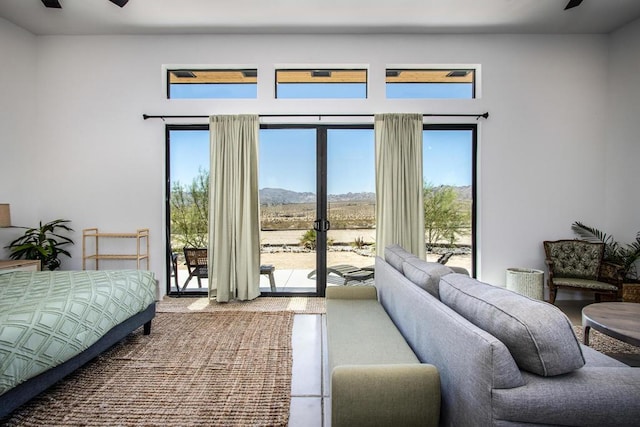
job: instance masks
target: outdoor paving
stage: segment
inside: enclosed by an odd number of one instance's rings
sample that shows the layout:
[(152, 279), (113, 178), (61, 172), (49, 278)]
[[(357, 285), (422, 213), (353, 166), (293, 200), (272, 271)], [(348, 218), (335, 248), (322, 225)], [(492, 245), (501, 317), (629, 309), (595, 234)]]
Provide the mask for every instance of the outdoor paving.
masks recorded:
[[(307, 277), (312, 271), (311, 269), (275, 269), (274, 276), (277, 292), (286, 292), (293, 289), (300, 291), (300, 288), (307, 289), (312, 292), (316, 287), (316, 281)], [(207, 291), (208, 287), (208, 279), (201, 279), (202, 288), (199, 288), (197, 279), (193, 277), (187, 286), (186, 291)], [(267, 292), (270, 291), (270, 286), (268, 276), (264, 275), (260, 275), (260, 289)], [(344, 279), (334, 275), (329, 275), (327, 279), (327, 285), (343, 285)], [(188, 277), (188, 273), (186, 269), (178, 269), (178, 282), (181, 288)], [(363, 282), (349, 281), (349, 285), (366, 284), (372, 284), (373, 280), (371, 279)], [(172, 286), (174, 280), (172, 276)]]

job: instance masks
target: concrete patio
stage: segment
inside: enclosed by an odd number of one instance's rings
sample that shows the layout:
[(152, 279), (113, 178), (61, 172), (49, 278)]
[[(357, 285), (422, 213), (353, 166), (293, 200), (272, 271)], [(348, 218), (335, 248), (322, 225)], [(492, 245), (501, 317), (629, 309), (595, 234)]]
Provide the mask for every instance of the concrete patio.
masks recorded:
[[(280, 270), (276, 268), (273, 274), (276, 286), (276, 292), (313, 292), (316, 287), (316, 280), (307, 278), (313, 269), (282, 269)], [(201, 279), (201, 287), (199, 287), (197, 278), (193, 277), (189, 282), (185, 291), (186, 293), (199, 292), (207, 292), (208, 288), (208, 279)], [(333, 274), (329, 274), (327, 278), (327, 286), (340, 286), (344, 284), (344, 279)], [(260, 288), (262, 292), (271, 292), (269, 280), (267, 275), (260, 275)], [(188, 277), (188, 273), (186, 269), (178, 268), (178, 283), (181, 289)], [(353, 280), (350, 281), (348, 285), (373, 284), (373, 279), (369, 279), (361, 282)], [(171, 290), (175, 292), (175, 279), (171, 276)]]

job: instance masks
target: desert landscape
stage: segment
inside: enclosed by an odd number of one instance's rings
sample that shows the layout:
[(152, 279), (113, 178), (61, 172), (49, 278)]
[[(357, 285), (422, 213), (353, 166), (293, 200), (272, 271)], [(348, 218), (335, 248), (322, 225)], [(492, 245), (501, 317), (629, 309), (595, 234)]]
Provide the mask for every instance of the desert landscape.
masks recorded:
[[(299, 242), (304, 232), (300, 230), (284, 230), (282, 231), (261, 231), (261, 264), (270, 264), (279, 269), (315, 269), (316, 259), (316, 251), (306, 250), (300, 246)], [(330, 230), (327, 235), (334, 244), (328, 246), (327, 259), (327, 265), (348, 264), (358, 267), (365, 267), (374, 264), (375, 250), (374, 244), (375, 240), (375, 229), (347, 229), (345, 230)], [(447, 265), (463, 267), (471, 272), (471, 260), (470, 237), (459, 243), (454, 252), (457, 252), (448, 260)], [(447, 248), (437, 248), (431, 253), (427, 253), (427, 261), (435, 262), (443, 253), (451, 250)], [(366, 243), (364, 247), (358, 249), (352, 245), (357, 239), (361, 239)]]
[[(273, 265), (277, 271), (290, 270), (310, 271), (316, 269), (315, 234), (312, 227), (318, 215), (315, 193), (301, 193), (282, 189), (264, 188), (260, 190), (260, 226), (261, 264)], [(376, 236), (375, 223), (375, 194), (363, 192), (334, 195), (328, 195), (327, 200), (327, 218), (331, 226), (327, 234), (327, 266), (346, 264), (358, 267), (368, 267), (374, 265)], [(443, 253), (454, 252), (446, 265), (462, 267), (472, 272), (471, 241), (470, 234), (461, 233), (454, 245), (438, 242), (428, 247), (426, 260), (435, 262)], [(459, 203), (455, 209), (471, 210), (471, 194), (470, 187), (455, 187)], [(180, 269), (184, 262), (179, 262)]]
[[(316, 261), (315, 251), (303, 248), (304, 234), (313, 228), (313, 223), (317, 216), (314, 193), (297, 193), (279, 189), (262, 189), (261, 194), (261, 263), (274, 265), (278, 269), (315, 269)], [(350, 193), (341, 195), (329, 195), (327, 202), (327, 218), (330, 223), (330, 229), (327, 234), (328, 245), (327, 256), (327, 265), (347, 264), (359, 267), (364, 267), (374, 265), (376, 235), (375, 224), (375, 193)], [(439, 245), (427, 254), (427, 261), (436, 261), (443, 253), (453, 251), (454, 255), (448, 261), (448, 265), (463, 267), (471, 272), (471, 235), (462, 235), (454, 246), (449, 248)], [(469, 210), (470, 192), (469, 186), (457, 190), (460, 198), (465, 204), (465, 208)]]

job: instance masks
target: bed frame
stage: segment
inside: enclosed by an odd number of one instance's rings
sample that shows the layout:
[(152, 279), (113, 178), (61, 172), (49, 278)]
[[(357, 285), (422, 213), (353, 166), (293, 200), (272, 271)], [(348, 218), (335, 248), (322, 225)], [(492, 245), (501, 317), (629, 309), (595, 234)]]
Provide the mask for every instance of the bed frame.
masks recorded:
[(143, 311), (131, 317), (113, 328), (95, 343), (79, 354), (58, 366), (50, 369), (18, 385), (0, 396), (0, 420), (7, 418), (13, 411), (57, 382), (78, 369), (123, 339), (142, 325), (144, 335), (149, 335), (151, 330), (151, 321), (155, 316), (156, 306), (155, 301)]

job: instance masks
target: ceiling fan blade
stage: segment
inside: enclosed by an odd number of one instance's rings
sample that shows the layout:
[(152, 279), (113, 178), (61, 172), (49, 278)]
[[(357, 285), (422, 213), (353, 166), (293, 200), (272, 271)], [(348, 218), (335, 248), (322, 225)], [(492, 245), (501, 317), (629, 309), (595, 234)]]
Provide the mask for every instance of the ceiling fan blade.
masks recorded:
[[(48, 8), (62, 8), (61, 4), (60, 4), (59, 0), (41, 0), (44, 5)], [(128, 2), (130, 0), (110, 0), (112, 3), (120, 7), (124, 7)]]
[(61, 9), (62, 7), (59, 1), (60, 0), (42, 0), (42, 3), (48, 8), (59, 8)]
[(564, 10), (566, 10), (579, 6), (582, 2), (584, 0), (569, 0), (569, 1)]

